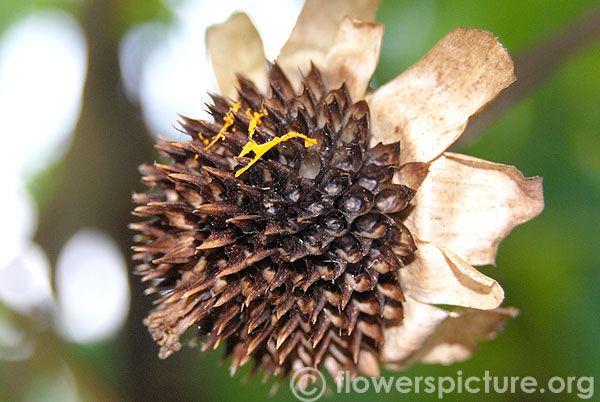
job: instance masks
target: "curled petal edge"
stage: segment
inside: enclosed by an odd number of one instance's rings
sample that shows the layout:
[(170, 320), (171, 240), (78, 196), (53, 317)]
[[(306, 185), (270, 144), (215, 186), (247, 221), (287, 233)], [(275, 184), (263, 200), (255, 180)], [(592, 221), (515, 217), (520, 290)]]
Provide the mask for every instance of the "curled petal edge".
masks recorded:
[[(466, 360), (477, 350), (480, 340), (486, 340), (493, 339), (502, 328), (504, 323), (510, 318), (516, 317), (520, 311), (512, 307), (487, 310), (460, 308), (451, 312), (427, 305), (414, 306), (415, 301), (411, 301), (412, 305), (405, 314), (405, 321), (411, 321), (426, 320), (428, 316), (433, 318), (433, 325), (418, 325), (408, 323), (410, 330), (401, 328), (407, 323), (387, 329), (385, 333), (385, 342), (382, 352), (382, 362), (386, 368), (396, 370), (403, 369), (415, 363), (440, 364), (448, 365), (452, 363)], [(400, 342), (401, 338), (409, 338), (409, 341)]]
[(469, 118), (489, 102), (503, 89), (515, 81), (513, 64), (508, 52), (491, 33), (473, 28), (456, 28), (439, 41), (421, 60), (397, 77), (372, 93), (367, 97), (372, 113), (372, 129), (375, 141), (387, 143), (401, 141), (401, 162), (430, 162), (450, 146), (464, 131)]
[(449, 250), (437, 244), (426, 242), (414, 237), (417, 248), (414, 260), (404, 268), (399, 271), (400, 280), (407, 295), (422, 303), (448, 305), (484, 309), (492, 309), (497, 307), (503, 302), (504, 292), (499, 283), (483, 274)]
[(450, 153), (446, 153), (431, 163), (427, 177), (423, 182), (413, 200), (415, 206), (405, 223), (412, 233), (421, 239), (441, 245), (450, 250), (472, 265), (481, 265), (494, 264), (499, 243), (518, 225), (528, 221), (541, 213), (544, 207), (542, 181), (540, 177), (527, 178), (515, 167), (491, 162), (465, 155)]
[(342, 20), (347, 16), (367, 22), (374, 22), (376, 13), (381, 0), (330, 0), (326, 1), (314, 0), (306, 0), (299, 17), (289, 38), (283, 47), (277, 59), (278, 63), (297, 90), (303, 75), (308, 73), (311, 61), (319, 67), (323, 67), (323, 61), (334, 44)]

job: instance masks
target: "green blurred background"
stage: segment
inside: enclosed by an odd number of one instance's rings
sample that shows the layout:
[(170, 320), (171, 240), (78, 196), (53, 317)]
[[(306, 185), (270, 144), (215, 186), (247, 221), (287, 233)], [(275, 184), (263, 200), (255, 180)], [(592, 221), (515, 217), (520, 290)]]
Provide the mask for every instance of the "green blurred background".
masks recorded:
[[(386, 34), (374, 85), (381, 85), (411, 65), (451, 29), (458, 26), (478, 27), (493, 32), (515, 58), (519, 86), (513, 97), (499, 98), (500, 105), (479, 120), (454, 150), (489, 160), (517, 166), (526, 176), (544, 176), (545, 210), (540, 217), (515, 229), (500, 246), (496, 267), (482, 267), (482, 271), (500, 282), (506, 293), (505, 305), (519, 307), (521, 315), (508, 323), (495, 341), (484, 342), (471, 360), (449, 366), (416, 366), (401, 374), (411, 377), (430, 376), (483, 376), (485, 369), (495, 376), (534, 376), (541, 384), (553, 376), (595, 376), (595, 386), (600, 385), (600, 149), (600, 45), (598, 27), (575, 38), (570, 49), (560, 41), (584, 25), (584, 18), (600, 14), (600, 3), (592, 1), (550, 1), (384, 0), (376, 19), (386, 25)], [(32, 12), (59, 7), (81, 23), (88, 49), (88, 68), (81, 112), (68, 150), (62, 158), (23, 178), (37, 205), (39, 217), (34, 241), (42, 247), (53, 268), (64, 244), (79, 228), (94, 227), (111, 236), (127, 259), (132, 235), (125, 227), (130, 220), (130, 193), (141, 188), (136, 168), (139, 163), (153, 160), (152, 137), (139, 102), (126, 95), (118, 58), (123, 36), (140, 24), (154, 23), (158, 41), (166, 28), (175, 27), (178, 19), (174, 11), (184, 0), (56, 0), (52, 1), (0, 0), (0, 35)], [(215, 401), (268, 400), (271, 383), (262, 385), (259, 378), (244, 378), (245, 370), (230, 379), (226, 365), (220, 364), (220, 351), (204, 354), (197, 349), (185, 350), (162, 362), (157, 359), (157, 350), (141, 321), (151, 305), (136, 277), (130, 276), (131, 307), (125, 324), (108, 338), (92, 342), (75, 342), (58, 334), (50, 312), (45, 315), (18, 313), (0, 303), (0, 324), (4, 331), (17, 328), (36, 347), (24, 358), (0, 358), (0, 401)], [(546, 394), (450, 394), (443, 400), (578, 400), (576, 393)], [(326, 394), (324, 400), (437, 400), (437, 395), (392, 393), (386, 394)], [(273, 11), (267, 4), (248, 1), (244, 6), (266, 16)], [(286, 382), (271, 400), (295, 401)], [(20, 132), (0, 132), (2, 143), (14, 143)], [(299, 1), (289, 1), (292, 10), (299, 10)], [(531, 51), (543, 43), (546, 53)], [(205, 98), (205, 93), (190, 93), (190, 97)], [(519, 75), (519, 67), (523, 66), (525, 79)], [(232, 5), (220, 4), (228, 13)], [(3, 146), (3, 155), (13, 150)], [(3, 227), (6, 237), (12, 228)]]

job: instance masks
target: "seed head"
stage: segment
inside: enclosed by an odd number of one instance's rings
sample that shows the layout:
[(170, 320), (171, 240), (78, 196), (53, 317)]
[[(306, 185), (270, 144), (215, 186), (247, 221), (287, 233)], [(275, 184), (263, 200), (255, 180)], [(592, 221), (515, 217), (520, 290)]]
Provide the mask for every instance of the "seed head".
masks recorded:
[(386, 326), (401, 323), (404, 297), (396, 272), (412, 259), (416, 243), (403, 223), (403, 213), (415, 191), (392, 180), (398, 169), (399, 143), (371, 146), (369, 107), (365, 101), (353, 102), (345, 85), (331, 89), (313, 65), (298, 94), (277, 64), (270, 65), (268, 94), (261, 93), (249, 79), (239, 76), (238, 104), (213, 94), (209, 109), (215, 123), (183, 117), (180, 125), (191, 138), (189, 142), (162, 141), (155, 147), (170, 158), (170, 164), (143, 165), (140, 169), (149, 192), (134, 195), (135, 213), (145, 220), (132, 226), (138, 233), (134, 259), (139, 262), (136, 272), (150, 283), (146, 293), (157, 293), (156, 306), (145, 322), (165, 359), (181, 347), (181, 336), (192, 326), (196, 331), (193, 343), (201, 343), (203, 351), (224, 344), (226, 355), (232, 355), (231, 370), (249, 361), (263, 367), (267, 378), (273, 373), (288, 374), (303, 367), (325, 367), (334, 375), (340, 370), (373, 370), (365, 365), (377, 362)]

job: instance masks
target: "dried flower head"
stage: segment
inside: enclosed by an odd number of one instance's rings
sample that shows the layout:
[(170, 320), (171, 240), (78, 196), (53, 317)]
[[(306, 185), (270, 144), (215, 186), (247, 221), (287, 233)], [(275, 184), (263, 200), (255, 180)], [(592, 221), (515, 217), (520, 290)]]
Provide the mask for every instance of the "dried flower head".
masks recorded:
[[(213, 123), (182, 117), (181, 126), (193, 139), (189, 142), (161, 141), (156, 148), (171, 158), (171, 164), (142, 165), (143, 182), (152, 188), (147, 194), (135, 194), (136, 214), (146, 220), (131, 225), (138, 233), (134, 259), (140, 261), (136, 272), (151, 284), (146, 292), (160, 295), (146, 323), (164, 358), (181, 348), (181, 336), (192, 326), (204, 351), (224, 343), (233, 370), (251, 360), (269, 376), (273, 373), (287, 374), (305, 367), (326, 367), (334, 377), (343, 370), (378, 375), (380, 364), (399, 369), (415, 362), (445, 363), (466, 359), (476, 348), (478, 338), (491, 338), (516, 310), (497, 308), (504, 298), (501, 285), (472, 267), (494, 263), (498, 243), (513, 227), (538, 215), (543, 207), (541, 178), (526, 179), (516, 168), (444, 151), (462, 132), (471, 116), (514, 80), (512, 61), (504, 49), (489, 32), (462, 28), (454, 29), (414, 66), (374, 92), (366, 92), (378, 59), (383, 27), (373, 21), (379, 1), (307, 1), (292, 34), (275, 63), (265, 63), (261, 40), (245, 13), (235, 14), (226, 22), (207, 31), (207, 42), (222, 95), (212, 95)], [(434, 305), (457, 306), (452, 311)]]

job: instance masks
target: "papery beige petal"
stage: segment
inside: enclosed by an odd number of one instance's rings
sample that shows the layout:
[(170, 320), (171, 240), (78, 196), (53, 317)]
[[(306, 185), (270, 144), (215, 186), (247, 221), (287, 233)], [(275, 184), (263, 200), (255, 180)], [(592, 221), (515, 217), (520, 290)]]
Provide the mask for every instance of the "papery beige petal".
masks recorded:
[(416, 191), (418, 190), (425, 179), (427, 177), (430, 164), (421, 162), (411, 162), (405, 164), (400, 167), (394, 176), (393, 182), (397, 184), (402, 184), (407, 186)]
[(418, 62), (402, 74), (380, 88), (367, 98), (372, 112), (372, 130), (376, 141), (389, 143), (401, 140), (401, 163), (415, 161), (429, 162), (439, 155), (461, 135), (469, 118), (515, 80), (512, 61), (508, 53), (491, 33), (476, 29), (458, 28), (450, 32), (440, 41)]
[(363, 99), (378, 62), (384, 29), (382, 24), (359, 21), (348, 17), (341, 23), (333, 45), (327, 55), (324, 64), (325, 74), (330, 88), (338, 88), (345, 82), (353, 100)]
[(330, 0), (326, 1), (314, 0), (306, 0), (300, 15), (290, 37), (282, 49), (277, 61), (293, 84), (299, 84), (301, 77), (301, 73), (307, 73), (310, 67), (311, 59), (318, 67), (322, 67), (322, 62), (333, 45), (340, 23), (346, 15), (363, 21), (370, 22), (374, 21), (376, 12), (381, 0)]
[(398, 326), (386, 328), (384, 332), (384, 343), (381, 352), (381, 363), (399, 363), (408, 359), (417, 351), (421, 349), (427, 340), (437, 329), (440, 324), (452, 314), (451, 312), (426, 304), (417, 301), (407, 295), (405, 304), (403, 302), (403, 319)]
[(376, 377), (380, 377), (380, 368), (379, 361), (376, 355), (369, 351), (365, 350), (361, 350), (359, 355), (358, 362), (358, 370), (362, 373), (367, 376)]
[(478, 341), (482, 339), (493, 339), (501, 329), (505, 321), (518, 315), (518, 310), (514, 308), (501, 308), (492, 310), (462, 309), (456, 310), (457, 316), (450, 317), (443, 322), (428, 340), (419, 354), (418, 360), (424, 363), (437, 364), (447, 364), (468, 359), (478, 349)]
[(406, 223), (412, 233), (421, 239), (439, 244), (451, 250), (463, 259), (473, 265), (494, 264), (499, 243), (514, 227), (531, 219), (541, 213), (544, 206), (541, 177), (526, 178), (515, 167), (499, 164), (468, 156), (451, 153), (446, 153), (431, 164), (427, 178), (422, 184), (414, 198), (415, 208), (408, 217)]
[[(501, 308), (490, 310), (483, 310), (463, 308), (450, 312), (431, 306), (421, 305), (419, 309), (412, 309), (419, 314), (423, 310), (423, 306), (427, 306), (431, 312), (437, 311), (435, 325), (428, 327), (426, 331), (412, 332), (401, 329), (405, 322), (399, 326), (388, 329), (385, 334), (386, 340), (382, 350), (382, 362), (386, 368), (399, 370), (418, 362), (433, 364), (449, 364), (467, 359), (477, 350), (479, 340), (492, 339), (501, 329), (505, 321), (518, 315), (518, 310), (514, 308)], [(418, 348), (408, 348), (404, 350), (400, 337), (408, 335), (420, 339)], [(416, 320), (420, 318), (412, 314), (408, 315), (405, 313), (405, 320)]]
[(245, 13), (238, 12), (234, 14), (224, 23), (212, 26), (206, 31), (206, 44), (211, 60), (213, 69), (222, 95), (233, 99), (237, 97), (236, 88), (238, 84), (235, 73), (240, 73), (253, 81), (261, 91), (265, 91), (267, 87), (267, 62), (264, 53), (262, 41), (256, 29), (249, 18)]
[(405, 293), (420, 302), (432, 304), (441, 304), (484, 309), (491, 309), (499, 306), (504, 298), (504, 291), (497, 282), (481, 273), (448, 249), (432, 243), (424, 242), (415, 237), (417, 248), (414, 261), (399, 271), (400, 279)]

